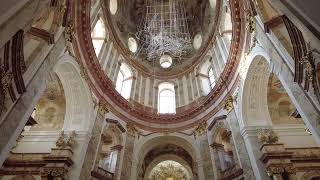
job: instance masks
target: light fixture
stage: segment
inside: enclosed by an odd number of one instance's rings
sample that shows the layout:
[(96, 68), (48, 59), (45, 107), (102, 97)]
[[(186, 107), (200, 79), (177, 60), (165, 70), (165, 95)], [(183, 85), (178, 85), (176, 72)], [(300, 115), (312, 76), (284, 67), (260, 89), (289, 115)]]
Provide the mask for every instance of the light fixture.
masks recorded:
[(109, 7), (110, 13), (114, 15), (117, 11), (117, 0), (110, 0), (109, 3)]
[(128, 40), (128, 46), (129, 50), (133, 53), (136, 53), (138, 47), (136, 39), (132, 37), (129, 37)]
[(167, 55), (163, 55), (162, 57), (161, 55), (160, 62), (161, 67), (167, 69), (167, 68), (171, 67), (172, 63), (172, 59), (171, 56)]
[(194, 49), (198, 50), (201, 46), (202, 44), (202, 37), (201, 33), (198, 33), (194, 36), (193, 41), (193, 45)]

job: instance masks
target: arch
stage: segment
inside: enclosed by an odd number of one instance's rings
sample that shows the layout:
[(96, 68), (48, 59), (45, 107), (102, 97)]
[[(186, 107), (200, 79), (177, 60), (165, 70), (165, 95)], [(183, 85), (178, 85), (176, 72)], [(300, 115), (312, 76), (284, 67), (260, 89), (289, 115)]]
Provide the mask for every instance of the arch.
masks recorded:
[(93, 104), (91, 93), (88, 86), (80, 75), (80, 70), (78, 65), (74, 59), (69, 55), (63, 55), (57, 63), (54, 68), (54, 70), (58, 76), (61, 81), (64, 90), (66, 101), (66, 111), (64, 121), (63, 130), (89, 130), (93, 124), (91, 120), (93, 113), (93, 107), (92, 102)]
[(211, 57), (208, 56), (206, 60), (200, 65), (198, 73), (198, 77), (200, 81), (202, 91), (203, 95), (208, 95), (213, 87), (214, 86), (211, 86), (210, 78), (209, 77), (209, 72), (211, 68), (212, 70), (213, 79), (217, 79), (218, 78), (216, 72), (213, 72), (214, 70), (210, 61)]
[(167, 144), (172, 144), (182, 148), (189, 153), (193, 160), (194, 164), (194, 170), (198, 171), (198, 172), (199, 176), (198, 176), (200, 179), (203, 172), (199, 172), (200, 171), (202, 171), (198, 165), (197, 160), (201, 158), (200, 150), (199, 149), (195, 143), (191, 138), (186, 135), (178, 134), (176, 133), (164, 136), (158, 133), (154, 133), (135, 144), (135, 149), (132, 157), (134, 158), (133, 162), (136, 164), (133, 164), (131, 171), (133, 178), (131, 179), (137, 179), (138, 172), (137, 172), (139, 168), (143, 167), (142, 166), (142, 162), (139, 160), (144, 159), (144, 158), (150, 150), (151, 150), (160, 145)]
[(191, 168), (186, 161), (182, 158), (176, 155), (170, 154), (167, 154), (156, 157), (152, 162), (151, 162), (145, 171), (145, 174), (144, 179), (147, 180), (146, 178), (148, 178), (153, 168), (157, 166), (160, 163), (167, 160), (171, 160), (177, 162), (183, 166), (188, 172), (191, 177), (192, 177), (192, 170)]
[(241, 129), (246, 126), (268, 126), (272, 125), (270, 116), (267, 105), (267, 87), (270, 74), (268, 56), (262, 52), (260, 53), (252, 54), (252, 56), (248, 56), (247, 61), (247, 65), (245, 74), (241, 74), (243, 83), (240, 87), (240, 109), (239, 107), (240, 113), (240, 120), (239, 124)]

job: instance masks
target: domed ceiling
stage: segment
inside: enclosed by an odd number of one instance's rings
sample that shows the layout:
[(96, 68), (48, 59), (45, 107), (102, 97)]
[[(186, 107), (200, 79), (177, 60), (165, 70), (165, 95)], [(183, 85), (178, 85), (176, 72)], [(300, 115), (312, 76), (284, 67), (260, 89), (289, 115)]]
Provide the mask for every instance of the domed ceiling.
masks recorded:
[(161, 78), (169, 78), (170, 76), (185, 72), (195, 66), (199, 60), (205, 53), (213, 40), (213, 35), (216, 30), (216, 24), (218, 21), (217, 5), (215, 1), (201, 0), (135, 0), (131, 1), (123, 0), (104, 0), (104, 13), (107, 17), (107, 24), (112, 36), (116, 39), (120, 48), (130, 61), (131, 65), (138, 69), (145, 71), (146, 74), (152, 74)]
[[(112, 42), (118, 53), (128, 65), (146, 77), (151, 77), (159, 81), (170, 80), (179, 78), (195, 70), (196, 68), (212, 48), (216, 40), (222, 8), (222, 0), (175, 0), (173, 1), (181, 3), (177, 5), (172, 5), (173, 0), (134, 0), (130, 1), (126, 0), (102, 0), (101, 5), (103, 12), (106, 29), (108, 33), (108, 39)], [(243, 19), (245, 19), (244, 9), (249, 7), (248, 3), (243, 0), (229, 0), (232, 19), (232, 38), (228, 55), (225, 66), (210, 93), (207, 95), (193, 101), (193, 104), (188, 104), (174, 114), (159, 114), (147, 108), (143, 104), (139, 105), (133, 103), (122, 97), (116, 90), (113, 81), (109, 78), (101, 67), (99, 60), (93, 47), (91, 36), (90, 6), (88, 0), (82, 0), (74, 2), (75, 30), (76, 30), (75, 37), (72, 43), (74, 50), (82, 71), (81, 72), (96, 97), (111, 110), (114, 115), (129, 123), (132, 123), (140, 128), (151, 131), (184, 130), (193, 127), (200, 122), (206, 121), (221, 109), (228, 98), (228, 91), (232, 91), (236, 88), (238, 80), (237, 71), (240, 57), (244, 52), (247, 47), (248, 40)], [(170, 9), (169, 10), (170, 17), (177, 15), (176, 21), (172, 23), (180, 26), (173, 31), (184, 34), (181, 39), (187, 41), (189, 36), (191, 40), (186, 42), (189, 47), (191, 42), (192, 50), (182, 53), (179, 61), (171, 51), (167, 52), (163, 51), (154, 58), (148, 58), (147, 47), (141, 42), (141, 36), (137, 35), (141, 31), (141, 27), (152, 27), (152, 20), (148, 22), (148, 8), (156, 6), (161, 2), (160, 10), (155, 10), (155, 12), (164, 12), (164, 6), (175, 7), (180, 8), (179, 17), (176, 13), (170, 14)], [(168, 33), (168, 28), (163, 26), (156, 26), (153, 30), (147, 29), (155, 34), (163, 32)], [(167, 63), (171, 60), (173, 65), (168, 68), (164, 68), (159, 65), (161, 61)], [(166, 14), (159, 17), (167, 18)], [(159, 18), (158, 14), (152, 18)], [(147, 5), (146, 2), (153, 2)], [(182, 28), (187, 26), (187, 30)]]

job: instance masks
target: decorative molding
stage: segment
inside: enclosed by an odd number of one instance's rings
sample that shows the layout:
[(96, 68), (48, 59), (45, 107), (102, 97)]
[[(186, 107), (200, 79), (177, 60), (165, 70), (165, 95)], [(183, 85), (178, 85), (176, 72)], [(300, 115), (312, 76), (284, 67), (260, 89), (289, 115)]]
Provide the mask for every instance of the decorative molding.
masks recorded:
[(53, 44), (54, 42), (54, 35), (51, 33), (43, 29), (40, 29), (35, 27), (31, 27), (27, 33), (31, 35), (41, 39), (45, 41), (49, 44)]

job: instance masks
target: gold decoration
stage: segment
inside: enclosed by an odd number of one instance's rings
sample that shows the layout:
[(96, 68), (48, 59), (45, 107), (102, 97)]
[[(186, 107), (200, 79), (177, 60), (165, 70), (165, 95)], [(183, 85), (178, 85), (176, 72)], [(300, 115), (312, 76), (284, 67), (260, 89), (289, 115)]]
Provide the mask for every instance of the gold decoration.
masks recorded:
[(277, 135), (273, 130), (269, 129), (258, 129), (257, 131), (258, 137), (261, 143), (264, 144), (272, 144), (277, 143), (279, 139)]
[(297, 170), (295, 167), (291, 166), (286, 166), (285, 169), (286, 172), (290, 174), (294, 174), (298, 171)]
[(174, 164), (174, 162), (167, 161), (169, 162), (167, 163), (163, 163), (163, 162), (158, 165), (152, 170), (150, 175), (148, 179), (153, 180), (183, 180), (187, 179), (187, 174), (186, 174), (183, 166), (179, 164)]
[(233, 98), (231, 97), (229, 97), (226, 102), (224, 107), (225, 111), (226, 109), (228, 113), (229, 112), (233, 109)]
[(99, 102), (98, 107), (99, 105), (99, 113), (101, 113), (103, 115), (107, 114), (109, 111), (106, 104), (102, 102)]
[(254, 33), (256, 29), (256, 25), (255, 18), (250, 11), (247, 11), (246, 21), (247, 21), (246, 29), (251, 33)]
[(72, 43), (73, 38), (75, 33), (74, 31), (74, 27), (73, 23), (69, 23), (67, 27), (66, 27), (64, 32), (65, 38), (66, 41), (70, 43)]
[(82, 64), (80, 66), (80, 74), (83, 79), (87, 81), (89, 78), (88, 74), (86, 70)]
[(197, 136), (201, 136), (205, 134), (206, 134), (207, 130), (207, 122), (205, 121), (200, 123), (199, 124), (195, 129), (194, 134), (195, 138)]
[(133, 124), (129, 123), (127, 125), (127, 133), (131, 136), (135, 136), (138, 132), (138, 131)]
[(246, 23), (246, 28), (249, 32), (251, 35), (251, 39), (250, 46), (247, 52), (246, 51), (246, 56), (250, 54), (251, 53), (253, 49), (256, 45), (258, 41), (257, 42), (256, 31), (256, 22), (255, 18), (252, 14), (250, 10), (246, 11), (247, 15), (246, 14), (246, 19), (247, 25)]
[(269, 167), (268, 166), (267, 171), (268, 176), (272, 176), (276, 174), (282, 174), (284, 172), (284, 168), (282, 167)]

